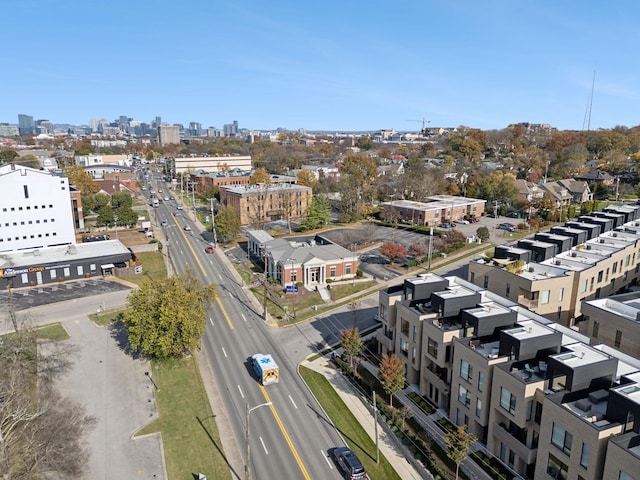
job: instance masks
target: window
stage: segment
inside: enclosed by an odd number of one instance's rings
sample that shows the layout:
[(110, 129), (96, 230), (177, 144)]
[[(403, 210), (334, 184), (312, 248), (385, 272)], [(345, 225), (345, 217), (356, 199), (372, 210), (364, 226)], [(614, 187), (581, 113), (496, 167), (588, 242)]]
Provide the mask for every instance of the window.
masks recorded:
[(595, 338), (599, 337), (598, 336), (599, 326), (599, 322), (595, 321), (594, 321), (593, 325), (593, 329), (592, 336)]
[(506, 450), (507, 452), (506, 446), (502, 441), (500, 444), (499, 456), (500, 460), (504, 462), (506, 458)]
[(483, 391), (484, 385), (484, 373), (483, 371), (479, 371), (478, 374), (478, 391), (481, 392)]
[(470, 282), (473, 283), (474, 283), (475, 279), (475, 272), (471, 272), (470, 275)]
[(473, 367), (467, 361), (463, 360), (461, 360), (460, 369), (460, 377), (466, 381), (471, 383), (473, 376)]
[(617, 273), (617, 262), (613, 264), (612, 268), (612, 272), (613, 274)]
[(551, 443), (566, 454), (569, 455), (571, 454), (572, 439), (572, 434), (566, 431), (566, 430), (555, 423), (553, 425), (551, 440)]
[(346, 264), (345, 273), (347, 275), (351, 275), (352, 271), (351, 273), (352, 265), (350, 264)]
[(619, 472), (618, 480), (633, 480), (633, 477), (625, 472), (621, 470)]
[(483, 284), (483, 288), (488, 289), (489, 281), (489, 277), (485, 275), (484, 278)]
[(401, 339), (400, 343), (400, 347), (401, 351), (405, 357), (408, 356), (408, 343), (406, 340), (402, 339)]
[(293, 270), (290, 270), (290, 280), (293, 284), (294, 283), (297, 281), (297, 272), (295, 269), (291, 269)]
[(508, 297), (509, 297), (510, 293), (510, 284), (508, 283), (507, 282), (506, 287), (505, 296)]
[(530, 421), (532, 418), (533, 404), (533, 400), (529, 400), (527, 401), (526, 412), (526, 421)]
[(580, 293), (583, 293), (587, 291), (588, 280), (585, 279), (580, 282)]
[(547, 474), (556, 479), (566, 480), (568, 477), (568, 466), (559, 460), (558, 458), (551, 454), (549, 454), (547, 469)]
[(597, 281), (600, 282), (603, 280), (603, 271), (599, 271), (597, 277)]
[(401, 320), (401, 330), (402, 334), (407, 335), (409, 334), (409, 322), (405, 320)]
[(335, 266), (331, 266), (330, 269), (330, 274), (329, 272), (330, 277), (335, 277), (336, 275), (336, 268)]
[(479, 417), (481, 416), (482, 412), (482, 400), (478, 398), (476, 402), (476, 416)]
[(625, 266), (628, 266), (630, 263), (630, 257), (632, 256), (628, 255), (625, 258)]
[(585, 443), (582, 444), (582, 449), (580, 461), (580, 465), (585, 468), (588, 468), (590, 456), (590, 445)]
[(542, 291), (541, 300), (541, 304), (549, 304), (550, 292), (549, 290), (544, 290), (546, 291)]
[(458, 400), (461, 403), (467, 407), (471, 406), (470, 405), (470, 396), (468, 391), (463, 385), (459, 385)]
[(430, 355), (434, 357), (438, 357), (438, 343), (432, 339), (428, 337), (428, 346), (427, 350)]
[(503, 387), (501, 387), (500, 394), (500, 406), (505, 410), (514, 416), (516, 409), (516, 397)]
[(412, 340), (415, 342), (417, 338), (417, 327), (415, 324), (413, 327)]
[(564, 288), (560, 288), (559, 290), (559, 294), (558, 301), (561, 302), (563, 301), (564, 292)]
[(622, 333), (620, 330), (616, 330), (614, 346), (617, 348), (620, 348), (621, 343)]
[(29, 197), (28, 187), (27, 185), (23, 185), (24, 193), (25, 198), (28, 199)]

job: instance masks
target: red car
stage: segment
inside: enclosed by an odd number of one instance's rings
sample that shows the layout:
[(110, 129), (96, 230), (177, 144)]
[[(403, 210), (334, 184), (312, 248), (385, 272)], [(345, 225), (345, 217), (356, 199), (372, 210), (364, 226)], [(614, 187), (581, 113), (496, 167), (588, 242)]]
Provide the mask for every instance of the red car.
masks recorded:
[(209, 246), (205, 248), (205, 252), (209, 254), (215, 253), (214, 252), (214, 248), (210, 246)]

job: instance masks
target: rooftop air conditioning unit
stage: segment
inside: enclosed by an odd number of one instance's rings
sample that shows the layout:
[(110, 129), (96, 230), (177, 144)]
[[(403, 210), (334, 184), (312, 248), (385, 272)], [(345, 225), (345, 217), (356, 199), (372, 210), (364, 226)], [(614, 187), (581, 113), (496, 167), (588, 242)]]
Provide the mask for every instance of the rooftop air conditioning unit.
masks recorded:
[(592, 246), (591, 245), (587, 245), (586, 248), (588, 250), (592, 249)]
[(571, 257), (577, 257), (577, 253), (575, 252), (571, 252)]
[(534, 268), (533, 267), (529, 267), (529, 270), (528, 268), (529, 273), (533, 273), (534, 272)]
[(561, 265), (561, 261), (559, 260), (555, 260), (555, 265)]
[(617, 234), (619, 233), (616, 232), (612, 233), (612, 235), (613, 237), (617, 237), (619, 235)]
[(604, 244), (605, 243), (605, 239), (599, 239), (599, 243)]

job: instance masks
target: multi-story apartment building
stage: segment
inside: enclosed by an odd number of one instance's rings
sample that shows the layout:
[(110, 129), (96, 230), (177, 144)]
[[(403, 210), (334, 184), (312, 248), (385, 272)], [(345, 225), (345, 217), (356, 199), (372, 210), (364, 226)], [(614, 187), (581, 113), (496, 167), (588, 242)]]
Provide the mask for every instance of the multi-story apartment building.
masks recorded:
[(242, 225), (258, 225), (274, 221), (283, 220), (288, 221), (305, 217), (312, 198), (312, 191), (310, 187), (285, 183), (281, 184), (260, 184), (241, 186), (225, 186), (220, 188), (220, 200), (221, 204), (232, 207), (238, 214)]
[[(470, 261), (468, 278), (471, 282), (504, 296), (552, 320), (571, 326), (581, 317), (581, 301), (610, 296), (637, 282), (640, 277), (640, 222), (636, 221), (640, 208), (632, 207), (625, 214), (606, 212), (596, 212), (591, 220), (581, 217), (584, 222), (568, 222), (567, 227), (553, 228), (551, 234), (537, 234), (533, 240), (520, 240), (516, 246), (497, 246), (493, 259), (481, 258)], [(607, 215), (598, 218), (598, 214)]]
[(452, 222), (459, 219), (479, 217), (484, 213), (486, 200), (482, 200), (470, 198), (445, 195), (436, 195), (429, 198), (430, 202), (419, 202), (407, 200), (397, 200), (382, 203), (381, 206), (391, 209), (396, 211), (400, 222), (408, 223), (426, 226), (437, 226), (444, 222)]
[(640, 361), (604, 344), (590, 345), (587, 336), (527, 310), (514, 302), (461, 279), (423, 274), (380, 292), (378, 315), (382, 325), (377, 335), (380, 352), (393, 352), (406, 361), (406, 379), (410, 386), (445, 412), (455, 424), (466, 424), (491, 453), (524, 478), (561, 478), (568, 479), (633, 478), (640, 465), (640, 423), (634, 420), (640, 416)]

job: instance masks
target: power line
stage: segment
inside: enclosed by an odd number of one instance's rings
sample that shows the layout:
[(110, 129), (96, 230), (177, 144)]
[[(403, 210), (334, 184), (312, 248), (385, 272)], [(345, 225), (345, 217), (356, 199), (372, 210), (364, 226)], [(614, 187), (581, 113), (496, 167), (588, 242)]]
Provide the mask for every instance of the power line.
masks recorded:
[(583, 122), (582, 130), (584, 131), (585, 129), (588, 131), (590, 130), (590, 126), (592, 107), (593, 96), (594, 92), (595, 78), (595, 69), (593, 73), (592, 85), (589, 99)]

